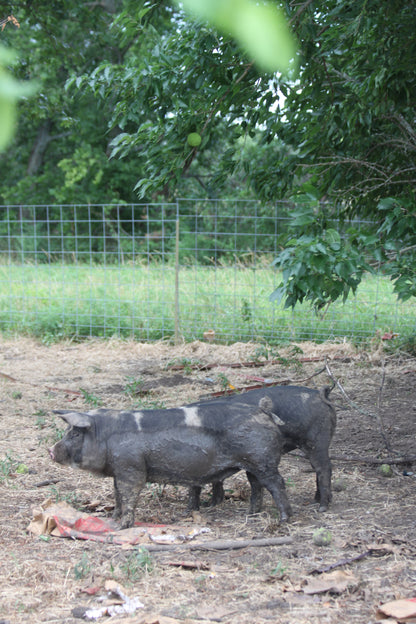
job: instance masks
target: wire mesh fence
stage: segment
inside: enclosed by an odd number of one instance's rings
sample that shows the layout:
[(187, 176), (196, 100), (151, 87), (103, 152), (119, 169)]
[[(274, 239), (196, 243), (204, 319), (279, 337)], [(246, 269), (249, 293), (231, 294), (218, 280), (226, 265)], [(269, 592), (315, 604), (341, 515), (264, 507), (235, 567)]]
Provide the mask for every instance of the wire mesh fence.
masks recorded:
[(201, 339), (208, 330), (220, 342), (259, 340), (274, 342), (343, 338), (360, 340), (380, 332), (416, 333), (416, 314), (413, 304), (396, 302), (391, 282), (383, 276), (366, 276), (356, 295), (344, 304), (333, 304), (319, 317), (305, 303), (289, 310), (269, 301), (269, 296), (280, 283), (280, 276), (272, 266), (287, 226), (290, 204), (282, 202), (265, 205), (255, 201), (197, 200), (179, 200), (174, 203), (120, 205), (0, 206), (0, 330), (7, 332), (27, 333), (51, 340), (71, 336), (122, 336), (147, 341), (172, 338), (190, 340)]

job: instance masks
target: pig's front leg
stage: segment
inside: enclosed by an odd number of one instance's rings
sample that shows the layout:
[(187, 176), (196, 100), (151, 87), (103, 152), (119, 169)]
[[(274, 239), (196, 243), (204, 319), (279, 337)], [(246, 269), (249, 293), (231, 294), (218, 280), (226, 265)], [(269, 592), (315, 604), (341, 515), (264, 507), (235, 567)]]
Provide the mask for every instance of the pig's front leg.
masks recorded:
[(115, 498), (116, 504), (113, 516), (114, 519), (120, 520), (120, 529), (130, 528), (134, 526), (134, 514), (140, 492), (146, 483), (146, 474), (137, 471), (129, 470), (124, 472), (122, 476), (116, 475), (114, 479)]
[(116, 479), (114, 476), (114, 491), (115, 505), (114, 510), (112, 516), (113, 520), (119, 520), (122, 514), (122, 503), (120, 494)]
[(222, 480), (217, 482), (213, 482), (212, 487), (212, 495), (211, 506), (215, 506), (223, 502), (224, 500), (224, 489)]
[(257, 474), (255, 475), (262, 486), (266, 487), (271, 494), (280, 513), (280, 521), (287, 521), (292, 512), (291, 507), (287, 498), (284, 481), (277, 469), (275, 472), (264, 475)]
[(188, 498), (187, 511), (189, 512), (194, 511), (198, 511), (200, 507), (200, 495), (202, 488), (199, 486), (191, 486), (188, 490)]

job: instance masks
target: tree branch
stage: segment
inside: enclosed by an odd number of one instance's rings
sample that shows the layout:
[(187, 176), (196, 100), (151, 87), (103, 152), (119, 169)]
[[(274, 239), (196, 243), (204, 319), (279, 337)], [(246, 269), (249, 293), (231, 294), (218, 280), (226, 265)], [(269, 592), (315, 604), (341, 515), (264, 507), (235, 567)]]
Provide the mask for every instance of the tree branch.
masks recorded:
[[(292, 25), (304, 12), (313, 1), (314, 0), (305, 0), (307, 1), (300, 5), (297, 11), (293, 17), (289, 20), (289, 24)], [(293, 1), (289, 4), (292, 6), (295, 6), (295, 3)]]

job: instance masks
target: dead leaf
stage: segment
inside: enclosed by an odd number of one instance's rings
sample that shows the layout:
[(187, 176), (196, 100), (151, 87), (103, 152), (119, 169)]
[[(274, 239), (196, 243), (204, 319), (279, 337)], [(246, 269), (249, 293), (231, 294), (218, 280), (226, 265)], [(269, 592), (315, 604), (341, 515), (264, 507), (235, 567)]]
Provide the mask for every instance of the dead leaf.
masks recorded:
[(203, 521), (203, 519), (201, 513), (198, 511), (192, 511), (192, 521), (196, 523), (202, 523)]
[(123, 586), (112, 579), (109, 579), (105, 581), (105, 585), (104, 586), (106, 591), (115, 594), (121, 598), (124, 598), (126, 595), (126, 591), (124, 587)]
[(350, 585), (354, 585), (357, 581), (353, 574), (341, 571), (338, 570), (327, 574), (323, 574), (319, 577), (311, 579), (308, 579), (306, 584), (302, 589), (303, 593), (310, 595), (328, 592), (338, 594), (343, 593)]
[(214, 341), (215, 337), (215, 331), (211, 329), (204, 332), (203, 331), (203, 335), (204, 339), (211, 343)]
[(396, 549), (393, 545), (386, 543), (381, 543), (377, 544), (369, 544), (368, 549), (369, 550), (370, 550), (372, 554), (380, 554), (380, 556), (386, 555), (389, 554), (395, 554), (397, 551), (397, 547)]
[(399, 622), (405, 622), (410, 620), (410, 618), (416, 618), (416, 598), (409, 599), (402, 599), (389, 602), (379, 606), (378, 611), (381, 616), (393, 617), (395, 619)]
[[(184, 624), (184, 620), (180, 620), (169, 616), (165, 616), (160, 614), (154, 613), (149, 613), (147, 614), (141, 614), (137, 615), (133, 618), (123, 619), (123, 624)], [(186, 624), (201, 624), (201, 622), (197, 622), (196, 620), (187, 618), (186, 620)]]
[(202, 561), (169, 561), (165, 563), (170, 566), (177, 567), (181, 567), (185, 569), (195, 570), (210, 570), (210, 565)]
[(215, 608), (207, 606), (198, 608), (195, 612), (196, 619), (201, 620), (205, 620), (217, 622), (230, 615), (236, 612), (236, 609), (230, 609), (226, 607), (219, 607)]
[(98, 499), (88, 502), (85, 506), (86, 508), (90, 510), (94, 510), (98, 508), (102, 505), (102, 502)]
[(88, 587), (80, 590), (81, 593), (84, 593), (92, 596), (98, 593), (102, 588), (101, 586), (96, 586), (94, 587)]

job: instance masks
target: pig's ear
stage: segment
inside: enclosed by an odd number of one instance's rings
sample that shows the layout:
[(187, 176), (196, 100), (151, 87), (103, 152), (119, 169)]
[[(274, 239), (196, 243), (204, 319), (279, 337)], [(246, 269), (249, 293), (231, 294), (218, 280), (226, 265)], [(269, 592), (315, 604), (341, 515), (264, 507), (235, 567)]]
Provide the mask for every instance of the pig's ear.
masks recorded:
[(64, 411), (54, 410), (54, 413), (56, 413), (71, 426), (88, 429), (92, 426), (92, 422), (86, 413), (73, 412), (69, 411), (70, 412)]

